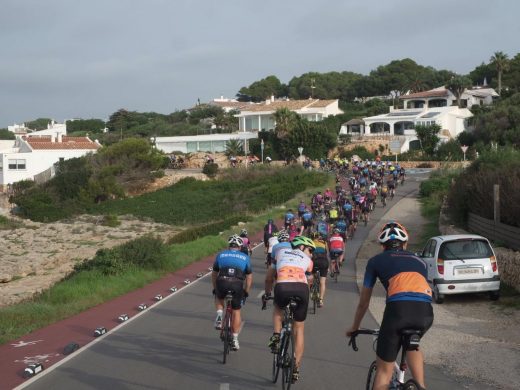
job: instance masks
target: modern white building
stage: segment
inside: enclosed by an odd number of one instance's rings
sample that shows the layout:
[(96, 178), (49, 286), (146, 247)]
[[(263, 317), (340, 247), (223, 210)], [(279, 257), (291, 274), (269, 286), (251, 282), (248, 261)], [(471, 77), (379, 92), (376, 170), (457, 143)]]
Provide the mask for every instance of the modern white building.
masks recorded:
[(340, 134), (348, 134), (361, 137), (386, 136), (391, 139), (400, 142), (400, 152), (404, 152), (417, 146), (418, 141), (414, 126), (438, 124), (441, 128), (440, 137), (443, 142), (458, 136), (462, 132), (468, 129), (468, 121), (473, 115), (469, 109), (473, 105), (487, 105), (492, 103), (494, 98), (499, 95), (491, 88), (474, 88), (466, 90), (461, 96), (461, 107), (457, 106), (456, 98), (453, 93), (444, 87), (440, 87), (433, 90), (403, 95), (399, 98), (403, 101), (403, 109), (395, 109), (391, 106), (388, 113), (373, 116), (347, 122), (342, 125)]
[(235, 110), (240, 111), (243, 107), (247, 107), (247, 106), (255, 103), (247, 102), (242, 102), (238, 101), (235, 99), (225, 98), (222, 96), (218, 98), (211, 100), (208, 104), (212, 106), (216, 106), (221, 108), (227, 113), (233, 110)]
[(214, 153), (219, 152), (224, 152), (226, 149), (226, 142), (232, 139), (236, 139), (246, 143), (251, 139), (258, 138), (258, 133), (254, 132), (239, 132), (237, 133), (226, 133), (191, 136), (156, 137), (150, 140), (155, 143), (155, 147), (167, 154), (177, 152), (183, 153), (206, 152), (210, 152)]
[(274, 130), (276, 125), (274, 115), (276, 111), (282, 108), (286, 108), (296, 113), (301, 117), (310, 121), (320, 121), (329, 116), (342, 114), (344, 112), (338, 108), (338, 100), (322, 100), (318, 99), (296, 100), (276, 100), (272, 96), (271, 99), (265, 101), (264, 103), (252, 104), (242, 107), (239, 114), (235, 116), (239, 119), (239, 131), (246, 131), (253, 132)]
[(53, 120), (47, 124), (47, 129), (39, 130), (33, 130), (27, 127), (26, 127), (25, 123), (21, 125), (15, 124), (12, 126), (8, 126), (8, 130), (18, 135), (34, 134), (43, 135), (55, 135), (59, 133), (65, 136), (67, 131), (66, 128), (66, 123), (61, 124), (56, 122)]
[(58, 162), (96, 152), (101, 146), (97, 140), (93, 141), (87, 137), (69, 137), (65, 135), (60, 131), (52, 130), (57, 134), (51, 135), (41, 135), (45, 130), (25, 136), (17, 136), (15, 141), (10, 141), (10, 146), (5, 142), (1, 143), (0, 156), (0, 190), (4, 190), (7, 185), (26, 179), (34, 180), (35, 176), (51, 168)]

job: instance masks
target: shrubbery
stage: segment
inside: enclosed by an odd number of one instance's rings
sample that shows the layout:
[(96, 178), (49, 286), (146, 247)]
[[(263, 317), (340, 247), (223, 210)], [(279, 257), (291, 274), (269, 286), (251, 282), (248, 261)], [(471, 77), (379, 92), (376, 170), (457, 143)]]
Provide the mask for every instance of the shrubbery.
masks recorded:
[(162, 269), (165, 265), (167, 260), (166, 256), (167, 252), (167, 248), (160, 238), (150, 235), (146, 235), (116, 247), (109, 249), (101, 249), (97, 251), (94, 258), (76, 265), (73, 269), (77, 272), (88, 270), (97, 270), (106, 275), (116, 275), (132, 267), (137, 267), (147, 269)]
[(217, 222), (202, 225), (187, 229), (177, 234), (170, 239), (168, 243), (171, 244), (176, 244), (183, 243), (196, 240), (198, 238), (210, 235), (217, 235), (222, 231), (227, 229), (231, 226), (235, 225), (239, 222), (248, 222), (251, 218), (247, 216), (233, 216)]
[(492, 151), (484, 153), (458, 178), (449, 193), (448, 199), (450, 215), (454, 221), (464, 226), (467, 220), (468, 211), (489, 219), (493, 219), (493, 184), (500, 184), (500, 199), (501, 221), (512, 226), (520, 226), (520, 152), (513, 149), (506, 149), (496, 152)]

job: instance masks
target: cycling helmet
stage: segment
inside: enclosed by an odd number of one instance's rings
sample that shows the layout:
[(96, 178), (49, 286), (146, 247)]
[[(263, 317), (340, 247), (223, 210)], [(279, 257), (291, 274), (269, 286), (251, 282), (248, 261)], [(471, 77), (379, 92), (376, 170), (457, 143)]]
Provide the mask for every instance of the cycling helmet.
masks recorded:
[(310, 235), (310, 238), (313, 239), (317, 239), (321, 236), (320, 235), (319, 233), (315, 231), (314, 233), (313, 231)]
[(279, 241), (282, 242), (289, 241), (289, 235), (287, 231), (285, 230), (281, 230), (280, 232), (279, 230), (278, 237)]
[(242, 229), (240, 233), (241, 238), (242, 237), (246, 237), (248, 234), (247, 230), (246, 229)]
[(228, 240), (228, 243), (230, 247), (234, 246), (236, 247), (240, 247), (243, 245), (243, 241), (238, 235), (234, 234), (235, 235), (230, 236)]
[(396, 247), (400, 246), (404, 243), (408, 241), (408, 234), (404, 226), (397, 222), (393, 221), (384, 225), (380, 232), (378, 236), (378, 241), (385, 246)]
[(337, 228), (334, 228), (333, 231), (333, 233), (339, 234), (340, 232), (341, 231)]
[(293, 248), (303, 245), (310, 248), (311, 248), (313, 251), (316, 247), (313, 241), (309, 238), (305, 236), (295, 236), (291, 242), (291, 244)]

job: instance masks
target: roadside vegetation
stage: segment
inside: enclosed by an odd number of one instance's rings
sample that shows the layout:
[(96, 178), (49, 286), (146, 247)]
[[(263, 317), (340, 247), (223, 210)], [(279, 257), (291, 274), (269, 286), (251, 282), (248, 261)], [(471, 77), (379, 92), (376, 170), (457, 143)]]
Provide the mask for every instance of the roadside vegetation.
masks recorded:
[[(257, 193), (246, 188), (246, 192), (252, 205), (250, 209), (242, 209), (242, 219), (237, 214), (225, 219), (224, 222), (206, 223), (216, 217), (214, 211), (198, 214), (195, 220), (186, 218), (199, 224), (184, 231), (179, 238), (175, 236), (167, 244), (152, 235), (147, 235), (110, 249), (100, 249), (92, 259), (85, 259), (77, 264), (73, 273), (67, 278), (29, 301), (0, 309), (0, 345), (30, 332), (78, 313), (143, 286), (202, 258), (213, 255), (227, 246), (227, 237), (245, 227), (252, 235), (262, 229), (268, 218), (280, 220), (287, 208), (295, 208), (301, 198), (308, 199), (313, 192), (333, 184), (333, 177), (322, 174), (306, 172), (298, 166), (272, 171), (261, 169), (235, 170), (223, 178), (227, 191), (219, 194), (225, 197), (232, 197), (237, 190), (236, 183), (246, 183), (256, 189)], [(210, 197), (218, 181), (203, 182), (210, 187), (197, 187), (195, 192), (193, 180), (188, 180), (188, 185), (180, 183), (180, 187), (194, 196), (203, 193)], [(175, 205), (170, 198), (158, 197), (154, 205), (159, 208), (162, 202), (166, 202), (163, 212)], [(276, 194), (267, 198), (276, 203), (265, 204), (263, 199), (267, 190), (271, 185)], [(224, 209), (218, 205), (211, 203), (221, 218)], [(285, 185), (277, 188), (276, 183), (285, 181)], [(200, 204), (196, 203), (196, 209), (201, 209)], [(179, 210), (182, 203), (176, 203)]]

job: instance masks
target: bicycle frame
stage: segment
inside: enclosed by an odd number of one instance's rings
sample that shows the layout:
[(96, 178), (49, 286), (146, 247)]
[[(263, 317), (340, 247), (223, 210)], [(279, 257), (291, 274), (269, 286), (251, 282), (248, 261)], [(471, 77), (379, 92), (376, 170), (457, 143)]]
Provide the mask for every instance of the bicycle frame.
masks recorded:
[(232, 298), (233, 296), (231, 292), (227, 292), (225, 299), (225, 308), (222, 329), (220, 333), (220, 337), (224, 344), (223, 357), (223, 364), (225, 364), (227, 359), (228, 353), (229, 355), (232, 332), (233, 312), (231, 304)]

